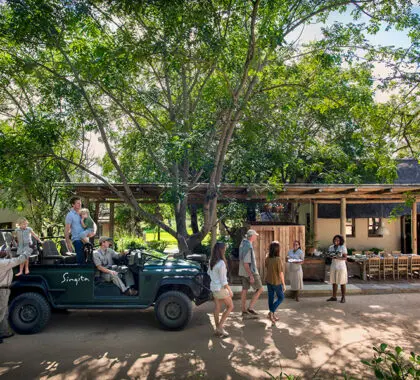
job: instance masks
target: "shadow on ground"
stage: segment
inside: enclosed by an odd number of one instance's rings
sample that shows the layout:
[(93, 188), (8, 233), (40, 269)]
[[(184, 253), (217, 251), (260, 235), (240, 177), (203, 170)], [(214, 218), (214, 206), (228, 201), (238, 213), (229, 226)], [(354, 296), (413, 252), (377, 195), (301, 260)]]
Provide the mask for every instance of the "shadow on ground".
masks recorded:
[[(281, 320), (274, 326), (266, 319), (267, 307), (264, 300), (259, 301), (258, 308), (262, 314), (258, 320), (243, 320), (238, 311), (234, 312), (227, 325), (230, 337), (223, 340), (213, 335), (212, 304), (206, 304), (195, 310), (194, 318), (188, 328), (183, 331), (172, 332), (159, 329), (152, 310), (144, 311), (73, 311), (69, 313), (54, 314), (51, 322), (46, 330), (37, 335), (14, 337), (1, 346), (0, 373), (1, 378), (82, 379), (100, 378), (105, 379), (125, 378), (152, 379), (203, 378), (214, 379), (235, 379), (268, 378), (267, 371), (276, 376), (283, 372), (308, 378), (330, 379), (340, 376), (343, 370), (359, 378), (367, 379), (364, 366), (360, 362), (361, 357), (368, 358), (372, 356), (372, 345), (386, 342), (403, 346), (407, 351), (414, 350), (419, 353), (420, 327), (419, 294), (409, 294), (396, 296), (352, 296), (345, 305), (326, 303), (324, 298), (303, 299), (300, 304), (288, 299), (282, 304), (279, 313)], [(239, 310), (239, 304), (235, 301), (235, 308)]]

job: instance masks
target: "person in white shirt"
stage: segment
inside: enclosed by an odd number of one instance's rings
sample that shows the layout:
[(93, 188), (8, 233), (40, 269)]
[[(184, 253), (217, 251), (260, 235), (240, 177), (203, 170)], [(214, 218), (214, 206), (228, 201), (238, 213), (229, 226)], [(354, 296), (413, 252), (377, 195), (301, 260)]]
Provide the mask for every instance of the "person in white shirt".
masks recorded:
[(347, 259), (347, 250), (344, 244), (345, 243), (344, 238), (340, 235), (335, 235), (333, 239), (333, 245), (329, 246), (328, 252), (334, 255), (332, 258), (332, 262), (330, 270), (330, 281), (333, 287), (333, 295), (326, 301), (337, 301), (337, 297), (338, 283), (341, 287), (341, 303), (345, 303), (346, 287), (348, 280), (348, 276), (346, 263)]
[[(225, 255), (226, 247), (225, 243), (221, 242), (217, 242), (213, 248), (210, 260), (208, 272), (211, 280), (210, 286), (215, 304), (214, 317), (216, 327), (215, 334), (221, 337), (228, 337), (229, 335), (224, 329), (224, 324), (228, 316), (233, 310), (233, 303), (232, 301), (233, 293), (227, 281), (227, 268)], [(223, 304), (225, 305), (225, 309), (220, 319), (219, 316)]]

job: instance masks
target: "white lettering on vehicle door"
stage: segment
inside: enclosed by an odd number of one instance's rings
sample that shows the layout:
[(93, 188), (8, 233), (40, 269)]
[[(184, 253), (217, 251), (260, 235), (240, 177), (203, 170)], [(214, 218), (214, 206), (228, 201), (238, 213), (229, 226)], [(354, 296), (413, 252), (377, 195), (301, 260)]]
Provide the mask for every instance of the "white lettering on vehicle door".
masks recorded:
[(82, 275), (80, 274), (72, 275), (72, 277), (69, 276), (71, 275), (67, 272), (63, 274), (63, 279), (61, 283), (68, 283), (77, 286), (81, 282), (90, 282), (90, 280)]

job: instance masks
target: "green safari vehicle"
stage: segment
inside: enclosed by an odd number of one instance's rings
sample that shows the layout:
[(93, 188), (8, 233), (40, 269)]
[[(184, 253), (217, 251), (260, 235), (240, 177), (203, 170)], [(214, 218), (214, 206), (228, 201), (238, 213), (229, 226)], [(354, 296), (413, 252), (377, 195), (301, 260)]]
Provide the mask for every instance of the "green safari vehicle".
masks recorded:
[(134, 277), (137, 296), (126, 296), (121, 294), (119, 288), (112, 283), (102, 282), (95, 276), (97, 272), (89, 254), (86, 264), (79, 265), (75, 263), (74, 257), (56, 256), (43, 256), (41, 251), (37, 261), (30, 266), (30, 275), (18, 276), (12, 284), (9, 308), (9, 321), (13, 329), (20, 334), (32, 334), (41, 331), (47, 324), (50, 318), (52, 309), (143, 309), (154, 306), (155, 313), (158, 321), (163, 328), (174, 330), (183, 329), (192, 318), (192, 301), (198, 306), (210, 299), (211, 293), (209, 289), (210, 280), (207, 271), (207, 260), (205, 255), (191, 255), (184, 259), (175, 259), (161, 253), (144, 248), (137, 248), (129, 251), (120, 264), (124, 264)]

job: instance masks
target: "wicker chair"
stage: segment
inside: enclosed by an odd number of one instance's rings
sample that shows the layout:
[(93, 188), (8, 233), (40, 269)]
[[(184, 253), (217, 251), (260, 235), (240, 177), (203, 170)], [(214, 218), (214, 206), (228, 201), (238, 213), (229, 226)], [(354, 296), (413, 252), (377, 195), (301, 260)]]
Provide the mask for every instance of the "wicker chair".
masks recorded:
[(384, 281), (386, 278), (386, 276), (392, 274), (394, 281), (395, 279), (395, 261), (394, 257), (383, 257), (385, 258), (381, 260), (382, 266), (382, 270)]
[(396, 268), (397, 276), (398, 280), (400, 278), (400, 274), (405, 274), (408, 281), (409, 269), (409, 262), (408, 257), (399, 256), (398, 258), (397, 256)]
[(378, 279), (380, 279), (380, 265), (381, 259), (379, 258), (370, 258), (368, 259), (367, 268), (367, 273), (368, 279), (370, 279), (374, 276), (372, 275), (377, 275)]

